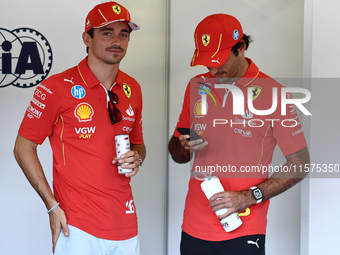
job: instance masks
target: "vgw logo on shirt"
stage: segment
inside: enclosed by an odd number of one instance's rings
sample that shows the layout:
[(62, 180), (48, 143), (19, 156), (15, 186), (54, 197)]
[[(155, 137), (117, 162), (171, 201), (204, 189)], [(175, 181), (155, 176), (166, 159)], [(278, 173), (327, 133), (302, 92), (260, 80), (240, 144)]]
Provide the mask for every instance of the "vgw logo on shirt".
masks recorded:
[(11, 31), (4, 28), (0, 28), (0, 88), (12, 85), (22, 88), (26, 88), (35, 86), (42, 82), (46, 78), (50, 71), (52, 66), (52, 52), (50, 44), (44, 36), (39, 32), (30, 28), (19, 28)]
[(76, 132), (77, 135), (79, 135), (79, 138), (84, 138), (82, 139), (91, 138), (92, 134), (96, 133), (95, 132), (96, 126), (93, 127), (86, 127), (76, 128), (76, 127), (74, 128)]

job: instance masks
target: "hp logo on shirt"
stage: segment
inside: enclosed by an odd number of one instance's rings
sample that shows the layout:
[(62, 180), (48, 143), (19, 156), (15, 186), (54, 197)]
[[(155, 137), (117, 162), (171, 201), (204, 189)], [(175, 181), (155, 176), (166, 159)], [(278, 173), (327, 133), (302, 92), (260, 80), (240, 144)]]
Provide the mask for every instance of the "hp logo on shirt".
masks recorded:
[(85, 90), (82, 86), (78, 85), (76, 85), (72, 87), (71, 92), (72, 96), (78, 99), (80, 99), (84, 98), (86, 94)]

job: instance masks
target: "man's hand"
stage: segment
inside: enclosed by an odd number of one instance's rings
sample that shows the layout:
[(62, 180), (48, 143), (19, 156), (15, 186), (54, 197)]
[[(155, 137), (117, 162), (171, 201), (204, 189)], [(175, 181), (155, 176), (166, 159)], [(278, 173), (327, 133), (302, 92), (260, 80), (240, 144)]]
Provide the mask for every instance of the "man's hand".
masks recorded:
[(55, 247), (62, 228), (65, 237), (69, 235), (69, 229), (68, 229), (66, 217), (64, 211), (59, 207), (58, 207), (49, 215), (50, 221), (50, 226), (52, 234), (52, 242), (53, 246), (52, 250), (54, 254), (55, 250)]
[[(250, 206), (256, 203), (256, 201), (252, 194), (252, 190), (245, 190), (243, 191), (227, 191), (218, 193), (214, 195), (210, 198), (210, 206), (214, 212), (222, 208), (228, 209), (228, 212), (226, 214), (219, 216), (220, 220), (235, 212), (240, 212), (244, 210)], [(256, 185), (257, 187), (261, 189), (263, 196), (263, 201), (271, 198), (287, 190), (299, 182), (305, 177), (307, 173), (302, 173), (291, 171), (293, 172), (277, 172), (273, 174), (270, 178)], [(296, 152), (286, 156), (287, 162), (284, 166), (288, 166), (289, 170), (291, 165), (299, 167), (309, 163), (309, 156), (308, 151), (306, 147)]]
[(213, 209), (211, 210), (215, 212), (218, 210), (224, 208), (228, 210), (228, 212), (222, 215), (219, 215), (218, 218), (221, 219), (225, 218), (230, 215), (236, 212), (240, 212), (244, 210), (252, 205), (256, 203), (256, 201), (252, 194), (252, 190), (246, 190), (244, 191), (226, 191), (214, 194), (210, 199), (210, 204), (209, 206)]
[[(131, 149), (129, 152), (122, 154), (120, 159), (118, 161), (116, 157), (112, 160), (112, 164), (124, 164), (124, 165), (121, 165), (123, 169), (132, 169), (134, 170), (130, 173), (125, 174), (126, 177), (130, 177), (135, 176), (140, 169), (140, 165), (139, 156), (140, 155), (142, 159), (143, 162), (146, 156), (146, 149), (144, 143), (141, 144), (131, 144)], [(132, 163), (130, 164), (126, 164), (123, 163)]]
[(199, 139), (191, 141), (187, 141), (187, 139), (191, 136), (189, 135), (181, 135), (178, 137), (173, 136), (170, 140), (168, 145), (168, 149), (174, 161), (181, 164), (189, 162), (191, 158), (193, 152), (199, 151), (209, 144), (207, 143), (209, 142), (202, 140), (204, 139)]
[[(25, 138), (19, 134), (18, 134), (15, 145), (14, 152), (15, 157), (17, 161), (24, 173), (26, 177), (33, 187), (37, 192), (44, 202), (47, 209), (48, 210), (54, 206), (57, 202), (49, 185), (46, 178), (39, 159), (37, 153), (37, 146), (38, 144)], [(64, 211), (58, 206), (50, 215), (50, 225), (52, 233), (53, 252), (54, 252), (55, 246), (61, 230), (63, 228), (65, 236), (68, 236), (69, 231), (67, 226), (66, 217)]]
[(186, 150), (191, 152), (195, 152), (200, 150), (204, 148), (204, 147), (208, 145), (208, 142), (203, 140), (204, 139), (199, 139), (191, 141), (186, 140), (191, 137), (189, 136), (191, 135), (180, 135), (179, 138), (180, 143), (182, 147)]
[(131, 177), (136, 175), (140, 168), (140, 164), (139, 159), (138, 152), (134, 150), (135, 151), (130, 151), (121, 155), (121, 158), (117, 160), (117, 158), (115, 157), (112, 162), (112, 164), (121, 164), (121, 167), (124, 169), (132, 169), (134, 170), (130, 173), (126, 173), (125, 176), (127, 177)]

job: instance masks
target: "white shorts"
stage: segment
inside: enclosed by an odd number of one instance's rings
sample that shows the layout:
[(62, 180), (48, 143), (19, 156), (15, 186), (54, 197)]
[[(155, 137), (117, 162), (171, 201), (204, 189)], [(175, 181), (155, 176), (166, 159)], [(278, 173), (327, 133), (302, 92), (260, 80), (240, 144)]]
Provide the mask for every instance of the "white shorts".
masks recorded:
[(65, 237), (62, 230), (59, 236), (55, 249), (55, 255), (140, 255), (139, 240), (138, 235), (130, 239), (119, 241), (115, 241), (98, 238), (68, 224), (69, 230), (69, 236)]

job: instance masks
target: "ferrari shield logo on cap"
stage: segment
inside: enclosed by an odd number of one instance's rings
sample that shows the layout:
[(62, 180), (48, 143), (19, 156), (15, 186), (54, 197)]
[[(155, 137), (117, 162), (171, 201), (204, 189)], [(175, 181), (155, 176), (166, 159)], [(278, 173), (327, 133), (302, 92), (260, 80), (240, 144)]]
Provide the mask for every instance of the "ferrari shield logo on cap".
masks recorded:
[(123, 89), (125, 94), (129, 99), (131, 96), (131, 90), (130, 85), (126, 84), (123, 84)]
[(258, 98), (258, 97), (260, 94), (262, 90), (262, 88), (257, 86), (252, 86), (252, 99), (253, 101)]
[(202, 36), (202, 42), (205, 47), (209, 45), (210, 41), (210, 35), (205, 34), (203, 35)]
[(120, 6), (116, 5), (115, 4), (112, 8), (114, 12), (118, 15), (121, 13), (121, 9)]

